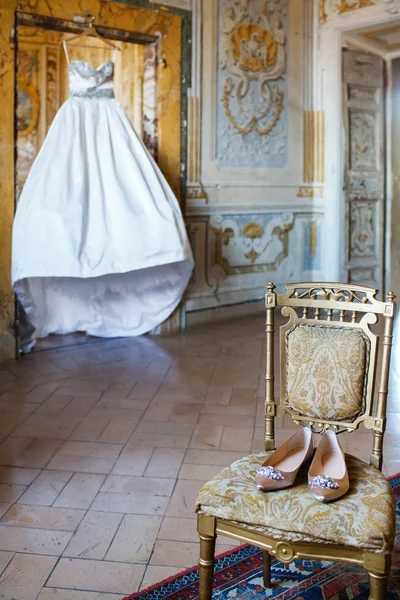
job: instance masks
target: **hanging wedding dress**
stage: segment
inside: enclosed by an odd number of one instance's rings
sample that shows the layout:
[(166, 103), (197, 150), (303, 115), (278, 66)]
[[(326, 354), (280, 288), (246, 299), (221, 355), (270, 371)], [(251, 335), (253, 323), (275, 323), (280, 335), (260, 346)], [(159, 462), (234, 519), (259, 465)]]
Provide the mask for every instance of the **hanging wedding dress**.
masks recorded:
[(13, 287), (32, 325), (36, 328), (35, 337), (43, 337), (51, 333), (67, 333), (81, 330), (95, 336), (135, 336), (149, 331), (164, 321), (178, 305), (192, 273), (193, 260), (178, 202), (161, 172), (134, 130), (122, 108), (114, 98), (113, 89), (114, 59), (95, 68), (83, 60), (70, 61), (64, 45), (68, 62), (70, 96), (59, 110), (30, 172), (19, 201), (13, 229), (13, 254), (12, 277)]

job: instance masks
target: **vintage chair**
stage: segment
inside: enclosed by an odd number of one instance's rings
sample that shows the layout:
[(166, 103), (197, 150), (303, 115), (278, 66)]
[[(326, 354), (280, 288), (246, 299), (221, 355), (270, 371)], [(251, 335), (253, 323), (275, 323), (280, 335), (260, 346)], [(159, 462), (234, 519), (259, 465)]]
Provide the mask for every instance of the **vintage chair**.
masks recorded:
[[(331, 427), (337, 433), (352, 432), (362, 424), (372, 432), (373, 441), (370, 465), (348, 455), (346, 459), (351, 485), (348, 494), (331, 504), (319, 503), (307, 490), (307, 468), (300, 472), (293, 488), (266, 493), (257, 490), (254, 482), (256, 469), (265, 461), (265, 453), (245, 457), (224, 470), (200, 490), (197, 500), (198, 530), (200, 537), (200, 600), (210, 600), (212, 596), (215, 540), (218, 533), (256, 546), (264, 550), (264, 586), (270, 587), (270, 555), (285, 563), (302, 558), (347, 562), (362, 566), (369, 572), (370, 600), (386, 600), (395, 530), (395, 503), (389, 483), (381, 472), (395, 295), (388, 293), (385, 302), (376, 300), (376, 290), (360, 286), (334, 283), (297, 283), (286, 285), (286, 293), (276, 295), (273, 284), (267, 285), (266, 302), (266, 367), (265, 450), (275, 449), (274, 419), (289, 414), (297, 425), (310, 427), (317, 434)], [(289, 320), (280, 330), (281, 395), (279, 405), (274, 402), (274, 310), (277, 305), (282, 306), (282, 314)], [(378, 352), (378, 335), (369, 328), (379, 320), (385, 321), (381, 347)], [(380, 366), (379, 390), (375, 394), (375, 378), (378, 362)]]

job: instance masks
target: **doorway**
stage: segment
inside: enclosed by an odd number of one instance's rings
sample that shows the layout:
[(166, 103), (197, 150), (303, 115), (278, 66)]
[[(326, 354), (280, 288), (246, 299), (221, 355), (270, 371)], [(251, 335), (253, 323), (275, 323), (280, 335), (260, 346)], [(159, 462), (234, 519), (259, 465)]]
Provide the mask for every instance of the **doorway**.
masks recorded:
[(342, 37), (344, 47), (342, 65), (343, 107), (343, 152), (344, 156), (343, 191), (345, 242), (344, 265), (348, 280), (355, 283), (361, 283), (379, 289), (382, 295), (390, 291), (400, 294), (400, 231), (397, 224), (399, 220), (399, 179), (400, 151), (398, 142), (400, 130), (400, 58), (400, 19), (391, 19), (389, 23), (381, 23), (348, 31)]

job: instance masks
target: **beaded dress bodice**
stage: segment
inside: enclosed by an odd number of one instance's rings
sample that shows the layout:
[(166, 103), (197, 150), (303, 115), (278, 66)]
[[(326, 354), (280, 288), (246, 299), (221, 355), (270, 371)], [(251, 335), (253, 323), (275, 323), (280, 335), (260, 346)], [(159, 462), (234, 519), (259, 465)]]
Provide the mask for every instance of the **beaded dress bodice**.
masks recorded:
[(114, 64), (112, 61), (105, 62), (96, 69), (88, 62), (81, 60), (74, 60), (69, 63), (68, 69), (69, 89), (71, 97), (92, 98), (114, 98), (113, 86)]

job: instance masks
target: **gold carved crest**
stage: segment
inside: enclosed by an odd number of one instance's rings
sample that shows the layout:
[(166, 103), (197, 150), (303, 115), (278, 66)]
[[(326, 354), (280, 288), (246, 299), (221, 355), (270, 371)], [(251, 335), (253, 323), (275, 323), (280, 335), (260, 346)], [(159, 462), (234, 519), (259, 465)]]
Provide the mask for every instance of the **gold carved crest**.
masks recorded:
[(286, 70), (286, 43), (285, 26), (287, 17), (288, 1), (274, 2), (270, 0), (243, 0), (233, 3), (229, 0), (220, 0), (220, 67), (222, 74), (222, 101), (227, 117), (237, 131), (243, 135), (254, 131), (261, 136), (267, 135), (278, 123), (283, 107), (284, 92), (282, 83)]

